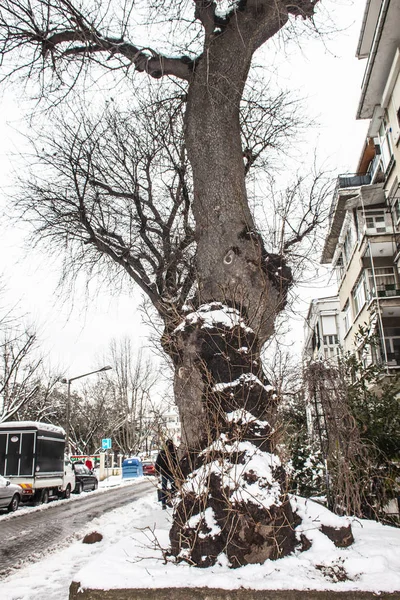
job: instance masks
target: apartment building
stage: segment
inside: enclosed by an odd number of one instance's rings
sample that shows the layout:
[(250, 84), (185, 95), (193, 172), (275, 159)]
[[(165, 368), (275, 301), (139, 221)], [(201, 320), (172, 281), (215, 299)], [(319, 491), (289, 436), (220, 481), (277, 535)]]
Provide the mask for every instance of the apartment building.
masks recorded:
[[(338, 336), (344, 351), (358, 352), (366, 360), (381, 362), (390, 370), (400, 369), (400, 279), (399, 274), (400, 252), (400, 8), (400, 0), (368, 0), (366, 7), (357, 52), (358, 59), (366, 59), (366, 67), (357, 114), (358, 119), (369, 119), (369, 127), (366, 141), (355, 173), (339, 176), (332, 201), (328, 231), (322, 255), (322, 263), (331, 264), (336, 273), (338, 288), (339, 321)], [(381, 342), (366, 357), (361, 346), (359, 332), (361, 326), (367, 336), (377, 335)]]
[(305, 341), (304, 345), (303, 358), (306, 363), (321, 360), (335, 360), (340, 353), (341, 349), (341, 341), (343, 337), (343, 326), (340, 313), (340, 302), (337, 296), (322, 298), (315, 299), (311, 302), (305, 323), (304, 332)]
[(169, 438), (173, 440), (174, 444), (179, 446), (181, 439), (181, 425), (178, 410), (175, 405), (171, 405), (162, 415), (162, 420), (163, 434), (165, 438)]

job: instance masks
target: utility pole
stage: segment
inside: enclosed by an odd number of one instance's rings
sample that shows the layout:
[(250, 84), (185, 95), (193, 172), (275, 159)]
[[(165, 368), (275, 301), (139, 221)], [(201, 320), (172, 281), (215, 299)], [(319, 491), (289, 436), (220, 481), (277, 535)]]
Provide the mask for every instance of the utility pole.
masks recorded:
[(112, 369), (112, 366), (108, 365), (94, 371), (70, 378), (65, 378), (61, 379), (61, 383), (67, 384), (67, 394), (66, 417), (66, 446), (68, 455), (69, 457), (71, 453), (70, 448), (70, 424), (71, 402), (71, 382), (85, 377), (94, 374), (98, 373)]

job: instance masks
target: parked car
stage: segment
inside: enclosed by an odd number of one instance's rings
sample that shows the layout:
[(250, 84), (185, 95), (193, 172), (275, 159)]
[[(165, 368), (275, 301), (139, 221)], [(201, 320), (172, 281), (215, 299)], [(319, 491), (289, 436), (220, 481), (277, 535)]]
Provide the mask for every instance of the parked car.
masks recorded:
[(98, 480), (96, 476), (93, 471), (89, 470), (87, 466), (82, 463), (78, 463), (74, 462), (73, 465), (73, 471), (74, 469), (76, 483), (74, 492), (79, 494), (83, 491), (97, 490), (98, 486)]
[(22, 489), (19, 485), (11, 483), (9, 480), (0, 475), (0, 508), (7, 508), (8, 512), (13, 512), (17, 510), (21, 500), (22, 496)]
[(154, 463), (149, 461), (146, 461), (142, 463), (143, 469), (143, 475), (151, 475), (156, 476), (157, 474)]

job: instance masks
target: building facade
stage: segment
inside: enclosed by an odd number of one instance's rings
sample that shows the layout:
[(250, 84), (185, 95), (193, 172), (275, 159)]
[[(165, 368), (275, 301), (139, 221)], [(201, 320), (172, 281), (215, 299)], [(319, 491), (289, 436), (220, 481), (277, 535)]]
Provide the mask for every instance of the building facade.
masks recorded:
[(337, 296), (321, 298), (316, 299), (311, 302), (305, 323), (305, 339), (303, 357), (305, 363), (318, 360), (335, 360), (340, 353), (341, 349), (341, 342), (343, 335), (342, 321), (340, 317), (340, 302)]
[[(357, 114), (358, 119), (369, 119), (368, 135), (355, 173), (339, 176), (331, 205), (329, 228), (322, 255), (322, 263), (331, 264), (336, 273), (340, 316), (339, 336), (344, 351), (357, 352), (363, 360), (382, 363), (390, 370), (400, 369), (400, 279), (399, 274), (400, 252), (400, 6), (400, 0), (369, 0), (366, 7), (357, 52), (358, 59), (366, 59), (366, 67)], [(367, 356), (364, 350), (365, 340), (373, 337), (376, 341), (370, 348)]]

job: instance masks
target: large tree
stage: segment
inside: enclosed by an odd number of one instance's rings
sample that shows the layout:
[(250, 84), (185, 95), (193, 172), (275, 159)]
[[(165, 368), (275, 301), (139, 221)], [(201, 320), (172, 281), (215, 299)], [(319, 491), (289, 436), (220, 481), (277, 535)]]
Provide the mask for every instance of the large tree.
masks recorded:
[[(63, 115), (68, 114), (67, 96), (84, 83), (87, 102), (102, 85), (101, 70), (132, 83), (139, 108), (132, 115), (130, 136), (117, 113), (107, 108), (101, 118), (91, 122), (85, 118), (77, 128), (65, 116), (56, 152), (45, 146), (41, 158), (57, 175), (50, 185), (44, 183), (40, 165), (30, 188), (30, 214), (40, 234), (66, 240), (67, 253), (72, 239), (78, 240), (83, 264), (92, 251), (100, 262), (104, 255), (122, 267), (147, 295), (163, 321), (162, 343), (175, 368), (175, 394), (182, 423), (181, 474), (183, 478), (170, 537), (173, 555), (201, 567), (213, 564), (224, 553), (232, 566), (279, 557), (293, 550), (296, 543), (292, 510), (285, 492), (285, 475), (273, 446), (273, 432), (268, 420), (275, 403), (274, 393), (262, 373), (260, 349), (273, 332), (276, 315), (283, 309), (292, 277), (282, 254), (269, 253), (255, 223), (246, 191), (245, 178), (259, 151), (256, 134), (251, 145), (241, 143), (247, 138), (240, 105), (255, 51), (296, 18), (312, 21), (317, 1), (249, 0), (219, 3), (207, 0), (194, 0), (193, 6), (175, 0), (145, 3), (125, 2), (120, 10), (86, 0), (3, 0), (0, 21), (3, 64), (9, 66), (6, 76), (39, 77), (42, 95), (62, 104)], [(171, 98), (154, 99), (145, 107), (146, 98), (137, 80), (131, 80), (132, 70), (146, 73), (151, 78), (173, 80)], [(293, 241), (301, 241), (314, 220), (314, 207), (310, 199), (310, 211), (294, 230)], [(159, 27), (157, 44), (165, 53), (152, 48), (145, 35), (151, 22)], [(175, 126), (183, 116), (183, 140)], [(252, 102), (263, 114), (263, 102)], [(140, 120), (145, 122), (145, 133), (137, 127)], [(90, 74), (99, 75), (94, 88)], [(110, 135), (118, 144), (109, 146)]]

